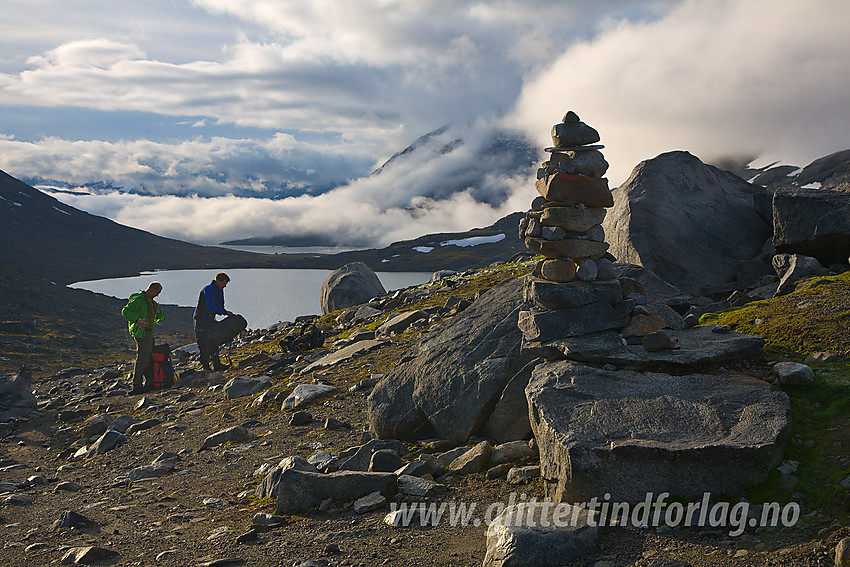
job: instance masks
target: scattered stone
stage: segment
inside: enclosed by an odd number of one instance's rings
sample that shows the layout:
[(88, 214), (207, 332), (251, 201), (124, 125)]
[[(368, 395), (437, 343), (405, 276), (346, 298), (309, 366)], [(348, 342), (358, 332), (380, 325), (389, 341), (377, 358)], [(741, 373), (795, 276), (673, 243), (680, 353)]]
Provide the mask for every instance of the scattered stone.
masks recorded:
[(781, 384), (786, 385), (807, 385), (815, 383), (814, 371), (808, 365), (792, 362), (777, 362), (773, 367), (773, 373), (778, 376)]
[(506, 477), (508, 473), (513, 467), (513, 463), (503, 463), (488, 469), (485, 474), (485, 478), (488, 480), (494, 480), (499, 478)]
[(427, 320), (428, 316), (424, 311), (419, 310), (401, 313), (391, 317), (378, 328), (377, 334), (381, 336), (388, 336), (402, 332), (415, 322), (423, 319)]
[(133, 424), (137, 423), (136, 419), (130, 416), (126, 415), (121, 415), (113, 420), (109, 425), (108, 429), (114, 430), (124, 434), (128, 434), (127, 431)]
[(149, 429), (164, 422), (163, 420), (158, 418), (151, 418), (146, 420), (139, 422), (134, 423), (126, 428), (126, 435), (129, 436), (141, 431)]
[(324, 356), (318, 360), (309, 364), (298, 373), (301, 375), (305, 375), (317, 370), (331, 366), (338, 363), (352, 358), (374, 349), (378, 348), (386, 344), (386, 341), (380, 340), (363, 340), (349, 345)]
[(642, 338), (642, 345), (647, 352), (657, 352), (674, 347), (676, 343), (674, 338), (668, 333), (663, 330), (659, 330), (648, 334)]
[(403, 462), (400, 456), (393, 449), (383, 449), (374, 452), (371, 457), (368, 469), (369, 472), (393, 472), (401, 467)]
[(624, 259), (639, 259), (639, 263), (667, 282), (691, 295), (698, 295), (703, 289), (722, 285), (733, 279), (741, 262), (751, 263), (773, 231), (771, 223), (757, 207), (756, 200), (766, 193), (762, 187), (755, 187), (736, 176), (704, 163), (688, 152), (672, 151), (642, 162), (636, 166), (630, 178), (615, 191), (615, 204), (602, 223), (610, 240), (612, 256)]
[(0, 505), (5, 506), (24, 506), (33, 504), (33, 499), (26, 495), (22, 494), (13, 493), (11, 494), (6, 494), (0, 495)]
[(144, 396), (134, 405), (135, 410), (148, 409), (152, 407), (156, 407), (156, 400), (148, 396)]
[(365, 322), (382, 314), (382, 311), (370, 305), (361, 305), (354, 311), (354, 315), (351, 321), (356, 324)]
[(253, 400), (250, 405), (252, 407), (258, 407), (270, 403), (277, 401), (277, 397), (280, 393), (280, 391), (274, 388), (269, 388)]
[(835, 263), (847, 263), (850, 252), (850, 195), (847, 191), (819, 189), (781, 188), (773, 195), (772, 210), (774, 225), (773, 244), (778, 252), (799, 252), (816, 258), (824, 265)]
[(282, 405), (282, 409), (291, 409), (299, 407), (309, 401), (327, 395), (337, 390), (333, 386), (321, 384), (299, 384), (293, 391), (284, 401)]
[(621, 332), (622, 336), (627, 338), (634, 337), (643, 337), (649, 334), (653, 333), (666, 327), (666, 323), (658, 316), (648, 313), (643, 313), (632, 316), (629, 322)]
[(128, 478), (134, 481), (143, 479), (160, 477), (170, 473), (175, 469), (176, 458), (171, 458), (152, 463), (152, 464), (139, 467), (131, 470), (128, 474)]
[(398, 493), (403, 495), (419, 497), (425, 498), (434, 496), (445, 493), (447, 489), (444, 485), (419, 477), (407, 475), (398, 475)]
[(381, 450), (389, 449), (398, 454), (406, 452), (404, 444), (395, 440), (387, 440), (373, 439), (362, 445), (353, 447), (341, 452), (339, 456), (340, 462), (340, 470), (364, 471), (368, 471), (374, 453)]
[(73, 482), (68, 481), (64, 481), (57, 484), (54, 489), (54, 492), (64, 491), (71, 492), (79, 492), (82, 488), (81, 486)]
[(523, 303), (521, 278), (511, 278), (482, 293), (468, 309), (457, 315), (437, 333), (427, 333), (413, 349), (414, 358), (396, 365), (374, 388), (368, 399), (369, 423), (373, 437), (396, 439), (415, 439), (422, 427), (433, 428), (438, 437), (463, 443), (486, 421), (497, 399), (510, 381), (528, 363), (520, 354), (520, 332), (517, 328), (517, 314)]
[(113, 430), (108, 430), (96, 440), (86, 452), (86, 457), (90, 458), (97, 455), (103, 454), (113, 449), (127, 440), (125, 435)]
[(244, 544), (256, 541), (258, 540), (258, 532), (254, 529), (250, 529), (249, 531), (242, 534), (237, 537), (235, 541), (236, 544)]
[(0, 376), (0, 422), (7, 422), (16, 419), (20, 419), (28, 416), (36, 410), (38, 406), (37, 400), (32, 392), (27, 373), (20, 373), (9, 379), (4, 376)]
[(385, 506), (387, 502), (387, 500), (380, 492), (376, 491), (354, 501), (354, 511), (361, 514), (371, 512), (379, 509)]
[(174, 555), (178, 553), (178, 549), (171, 549), (161, 552), (155, 556), (156, 561), (163, 561)]
[(101, 414), (94, 417), (86, 424), (82, 435), (87, 438), (98, 437), (104, 434), (112, 421), (112, 417), (107, 414)]
[(421, 477), (427, 475), (434, 475), (434, 470), (430, 463), (420, 459), (406, 464), (393, 473), (400, 477), (404, 475), (409, 476)]
[(328, 451), (323, 450), (317, 452), (308, 458), (307, 462), (314, 466), (320, 472), (334, 472), (329, 469), (334, 466), (334, 470), (338, 470), (339, 461), (333, 454)]
[(495, 445), (490, 457), (490, 462), (496, 464), (507, 463), (529, 458), (533, 458), (537, 455), (530, 447), (527, 441), (521, 440)]
[(807, 365), (818, 364), (826, 364), (838, 361), (842, 358), (835, 353), (829, 352), (818, 352), (816, 353), (812, 353), (806, 356), (803, 363)]
[(236, 442), (244, 442), (253, 440), (257, 437), (243, 426), (234, 426), (219, 431), (207, 437), (202, 444), (201, 449), (212, 447), (231, 441)]
[(238, 565), (242, 565), (247, 562), (243, 559), (238, 557), (222, 558), (217, 559), (210, 556), (206, 556), (198, 560), (197, 567), (228, 567)]
[(289, 426), (300, 426), (310, 424), (313, 420), (313, 416), (309, 412), (303, 411), (298, 411), (291, 414), (289, 422)]
[(286, 524), (288, 521), (286, 517), (265, 513), (256, 513), (252, 520), (252, 527), (256, 529), (268, 529)]
[(542, 503), (524, 503), (509, 507), (490, 524), (487, 531), (487, 552), (483, 563), (483, 567), (554, 567), (564, 565), (591, 555), (596, 550), (598, 538), (596, 525), (590, 525), (587, 511), (583, 509), (574, 513), (570, 504), (564, 503), (546, 506)]
[(73, 511), (68, 510), (63, 512), (57, 520), (55, 520), (51, 526), (51, 530), (55, 531), (64, 528), (78, 528), (80, 527), (97, 525), (97, 522), (83, 515)]
[(459, 456), (446, 467), (447, 471), (453, 473), (460, 475), (466, 475), (480, 472), (486, 469), (488, 463), (494, 447), (487, 441), (482, 441)]
[(258, 377), (236, 377), (227, 382), (224, 388), (227, 399), (234, 399), (247, 396), (251, 396), (268, 389), (272, 386), (270, 379), (266, 376)]
[(540, 466), (527, 466), (525, 467), (514, 467), (510, 469), (507, 475), (507, 482), (510, 484), (524, 484), (540, 476)]
[(118, 552), (104, 548), (92, 546), (86, 547), (74, 547), (67, 551), (60, 561), (62, 565), (75, 564), (93, 564), (102, 561), (111, 561), (120, 556)]
[(330, 430), (351, 429), (351, 425), (345, 422), (343, 422), (331, 417), (325, 419), (325, 421), (323, 425), (323, 429)]

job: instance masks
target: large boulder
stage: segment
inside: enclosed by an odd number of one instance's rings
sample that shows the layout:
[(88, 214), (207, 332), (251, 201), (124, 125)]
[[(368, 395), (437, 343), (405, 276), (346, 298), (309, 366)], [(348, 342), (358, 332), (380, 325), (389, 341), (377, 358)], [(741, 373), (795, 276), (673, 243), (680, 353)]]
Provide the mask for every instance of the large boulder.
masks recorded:
[(835, 263), (847, 263), (850, 252), (850, 192), (822, 189), (784, 188), (775, 192), (773, 200), (773, 243), (778, 253), (797, 253), (816, 258), (820, 263), (826, 266)]
[(434, 433), (443, 438), (464, 442), (484, 425), (508, 384), (526, 363), (520, 354), (521, 334), (517, 325), (519, 312), (524, 304), (522, 297), (523, 280), (519, 278), (512, 278), (486, 291), (465, 311), (428, 333), (413, 349), (414, 358), (397, 366), (376, 385), (367, 402), (372, 436), (383, 438), (409, 439), (425, 433)]
[(734, 280), (738, 265), (757, 257), (772, 232), (769, 220), (761, 216), (755, 204), (755, 197), (766, 190), (751, 185), (734, 175), (703, 163), (698, 158), (684, 151), (675, 151), (640, 163), (625, 183), (613, 191), (614, 205), (602, 223), (610, 245), (609, 251), (620, 261), (645, 266), (667, 282), (692, 295), (698, 295), (705, 289), (720, 286)]
[(0, 376), (0, 422), (8, 421), (26, 416), (33, 412), (37, 407), (37, 400), (32, 392), (31, 387), (25, 375), (19, 374), (9, 379)]
[(278, 465), (271, 468), (265, 476), (262, 482), (257, 487), (254, 493), (257, 499), (268, 498), (277, 498), (280, 485), (281, 474), (285, 471), (291, 469), (295, 469), (307, 472), (318, 472), (315, 466), (311, 464), (305, 459), (299, 456), (289, 456), (280, 461)]
[(798, 281), (815, 276), (828, 274), (828, 272), (815, 258), (798, 254), (790, 255), (788, 254), (774, 255), (773, 264), (779, 274), (781, 279), (774, 295), (775, 297), (787, 294), (793, 292)]
[(619, 262), (613, 264), (613, 269), (618, 280), (628, 278), (635, 281), (640, 285), (641, 293), (649, 303), (662, 303), (672, 306), (681, 306), (690, 305), (683, 291), (663, 280), (651, 270), (639, 265)]
[(333, 271), (323, 283), (321, 289), (320, 302), (323, 315), (324, 314), (340, 309), (368, 302), (373, 298), (386, 292), (376, 273), (363, 262), (353, 262)]
[(613, 501), (638, 503), (649, 493), (669, 493), (673, 498), (698, 499), (707, 491), (714, 497), (742, 495), (780, 464), (790, 426), (789, 396), (762, 380), (740, 375), (675, 375), (630, 371), (610, 372), (566, 361), (538, 364), (527, 387), (531, 421), (540, 452), (541, 473), (549, 500), (580, 503), (609, 492)]

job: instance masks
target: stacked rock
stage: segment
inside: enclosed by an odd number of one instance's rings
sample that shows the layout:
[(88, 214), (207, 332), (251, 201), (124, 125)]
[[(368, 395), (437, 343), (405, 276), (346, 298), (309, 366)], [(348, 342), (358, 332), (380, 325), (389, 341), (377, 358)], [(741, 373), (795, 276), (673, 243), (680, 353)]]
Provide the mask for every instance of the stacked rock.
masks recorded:
[(552, 130), (553, 146), (544, 150), (552, 155), (538, 170), (536, 188), (540, 196), (534, 199), (531, 208), (520, 222), (519, 234), (530, 251), (545, 256), (526, 283), (525, 299), (539, 308), (520, 313), (520, 328), (528, 341), (542, 341), (625, 327), (628, 310), (624, 305), (620, 285), (616, 278), (611, 260), (605, 257), (608, 247), (601, 224), (606, 214), (606, 209), (614, 204), (605, 174), (608, 164), (599, 150), (605, 146), (595, 144), (600, 141), (598, 132), (580, 120), (572, 110)]
[(605, 208), (614, 206), (613, 199), (606, 179), (602, 177), (607, 170), (608, 164), (599, 150), (605, 146), (595, 145), (600, 139), (598, 132), (580, 120), (572, 110), (564, 116), (563, 121), (552, 128), (553, 147), (544, 149), (552, 155), (538, 170), (536, 187), (540, 195), (532, 201), (531, 209), (520, 222), (519, 234), (530, 251), (547, 257), (535, 268), (535, 276), (557, 282), (608, 280), (615, 278), (612, 265), (604, 256), (608, 248), (601, 223), (606, 213)]

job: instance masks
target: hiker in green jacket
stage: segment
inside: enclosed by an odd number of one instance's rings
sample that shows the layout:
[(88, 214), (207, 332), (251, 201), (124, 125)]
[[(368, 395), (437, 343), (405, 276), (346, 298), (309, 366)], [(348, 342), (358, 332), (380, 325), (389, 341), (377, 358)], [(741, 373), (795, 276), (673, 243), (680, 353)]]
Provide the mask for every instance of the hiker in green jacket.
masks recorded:
[(137, 345), (137, 354), (133, 374), (133, 387), (129, 395), (139, 394), (151, 390), (143, 384), (143, 374), (151, 356), (154, 345), (154, 328), (156, 323), (164, 319), (164, 315), (154, 299), (162, 290), (162, 285), (158, 282), (151, 282), (145, 291), (137, 292), (130, 295), (127, 305), (122, 310), (122, 314), (128, 321), (128, 328)]

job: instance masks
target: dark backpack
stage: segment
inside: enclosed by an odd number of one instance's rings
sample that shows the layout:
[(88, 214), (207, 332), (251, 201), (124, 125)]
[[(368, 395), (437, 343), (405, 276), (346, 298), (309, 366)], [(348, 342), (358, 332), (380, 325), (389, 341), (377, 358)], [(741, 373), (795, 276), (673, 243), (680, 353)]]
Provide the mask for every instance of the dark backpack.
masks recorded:
[(150, 359), (144, 371), (147, 385), (154, 390), (158, 390), (174, 386), (174, 370), (171, 358), (171, 352), (169, 344), (160, 344), (154, 346)]
[(283, 351), (297, 352), (309, 350), (320, 347), (324, 345), (324, 334), (312, 323), (308, 323), (301, 327), (300, 331), (297, 330), (291, 333), (280, 341), (280, 346)]
[(231, 341), (247, 328), (247, 321), (243, 316), (236, 314), (225, 317), (222, 321), (217, 321), (211, 324), (210, 336), (210, 340), (217, 348)]

